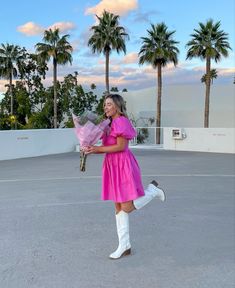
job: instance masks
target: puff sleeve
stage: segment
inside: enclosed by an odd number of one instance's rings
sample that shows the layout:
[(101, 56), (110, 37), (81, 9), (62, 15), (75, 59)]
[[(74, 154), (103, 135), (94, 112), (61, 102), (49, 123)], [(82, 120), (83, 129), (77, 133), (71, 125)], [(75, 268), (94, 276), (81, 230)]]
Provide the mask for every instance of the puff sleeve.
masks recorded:
[(124, 117), (125, 116), (120, 116), (112, 121), (111, 127), (110, 136), (117, 137), (123, 137), (128, 140), (130, 140), (134, 138), (137, 134), (131, 123), (128, 118)]

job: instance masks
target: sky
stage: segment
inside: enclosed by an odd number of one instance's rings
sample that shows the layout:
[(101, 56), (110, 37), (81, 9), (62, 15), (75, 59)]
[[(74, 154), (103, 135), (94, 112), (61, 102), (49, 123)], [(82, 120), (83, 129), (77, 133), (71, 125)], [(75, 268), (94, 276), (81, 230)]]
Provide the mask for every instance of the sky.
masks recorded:
[[(178, 47), (180, 51), (178, 58), (179, 62), (176, 68), (171, 63), (163, 69), (163, 85), (176, 85), (200, 83), (201, 76), (205, 73), (205, 62), (198, 59), (186, 60), (186, 43), (191, 39), (190, 35), (199, 27), (199, 22), (205, 23), (210, 18), (221, 23), (221, 29), (228, 34), (231, 49), (229, 56), (218, 63), (212, 62), (212, 67), (218, 70), (218, 78), (213, 82), (217, 84), (228, 84), (232, 83), (235, 71), (235, 0), (199, 0), (195, 1), (181, 0), (174, 1), (158, 0), (99, 0), (82, 1), (68, 0), (64, 1), (48, 0), (33, 1), (25, 0), (1, 1), (0, 34), (0, 43), (8, 43), (25, 47), (31, 52), (35, 52), (35, 44), (42, 41), (44, 29), (59, 27), (61, 35), (70, 34), (69, 41), (74, 48), (72, 65), (58, 66), (58, 77), (60, 81), (69, 73), (78, 72), (78, 82), (87, 87), (93, 83), (100, 89), (104, 89), (104, 78), (105, 60), (104, 55), (92, 54), (91, 49), (86, 45), (91, 34), (90, 27), (97, 24), (95, 15), (101, 15), (104, 9), (120, 16), (120, 25), (124, 27), (130, 38), (126, 43), (127, 54), (113, 52), (110, 57), (110, 86), (116, 86), (120, 89), (127, 88), (128, 91), (156, 86), (157, 72), (149, 65), (138, 65), (138, 55), (141, 45), (141, 38), (146, 36), (151, 23), (156, 24), (163, 22), (167, 25), (169, 31), (175, 31), (174, 39), (179, 42)], [(46, 85), (52, 85), (52, 66), (49, 62), (49, 70), (46, 80)], [(6, 80), (0, 79), (0, 92), (5, 91)]]

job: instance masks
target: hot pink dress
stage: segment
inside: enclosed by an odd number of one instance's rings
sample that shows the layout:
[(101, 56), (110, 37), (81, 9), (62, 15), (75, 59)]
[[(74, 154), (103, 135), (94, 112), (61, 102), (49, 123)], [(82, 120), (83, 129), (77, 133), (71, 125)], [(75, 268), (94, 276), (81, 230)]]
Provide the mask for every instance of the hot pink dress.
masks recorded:
[[(103, 175), (102, 188), (102, 200), (111, 200), (120, 203), (136, 199), (141, 196), (145, 195), (141, 179), (141, 175), (139, 166), (134, 156), (128, 147), (128, 143), (124, 150), (120, 152), (106, 153), (103, 164), (102, 175)], [(123, 116), (120, 116), (112, 120), (111, 128), (108, 134), (103, 136), (102, 141), (104, 146), (112, 145), (117, 143), (117, 137), (120, 136), (130, 140), (136, 136), (136, 132), (129, 120), (129, 119)]]

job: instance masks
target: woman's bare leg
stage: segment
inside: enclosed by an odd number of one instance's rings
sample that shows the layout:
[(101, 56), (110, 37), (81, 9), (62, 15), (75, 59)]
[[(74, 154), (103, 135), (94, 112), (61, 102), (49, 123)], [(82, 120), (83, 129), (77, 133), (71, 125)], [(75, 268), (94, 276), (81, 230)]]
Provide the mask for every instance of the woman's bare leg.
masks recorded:
[(121, 208), (121, 203), (114, 203), (115, 205), (115, 211), (117, 215), (122, 209)]
[(121, 207), (121, 211), (122, 210), (127, 213), (131, 213), (134, 209), (135, 211), (135, 206), (133, 205), (133, 201), (129, 201), (121, 203), (120, 202)]
[[(116, 217), (116, 224), (117, 232), (119, 243), (118, 247), (109, 257), (112, 259), (118, 259), (123, 256), (128, 255), (131, 253), (131, 248), (129, 232), (129, 217), (128, 213), (133, 209), (131, 201), (130, 200), (128, 204), (127, 202), (124, 203), (115, 203)], [(125, 212), (125, 210), (127, 211), (129, 212)]]

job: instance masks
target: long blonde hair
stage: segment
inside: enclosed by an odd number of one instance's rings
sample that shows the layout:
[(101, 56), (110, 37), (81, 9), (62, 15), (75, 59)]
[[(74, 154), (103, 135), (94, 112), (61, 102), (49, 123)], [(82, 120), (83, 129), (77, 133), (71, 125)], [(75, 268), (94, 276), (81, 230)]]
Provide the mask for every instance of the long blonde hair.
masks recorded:
[(122, 96), (118, 94), (109, 94), (105, 96), (105, 100), (104, 101), (109, 98), (112, 99), (116, 106), (119, 114), (127, 118), (128, 118), (128, 117), (126, 109), (126, 104)]

